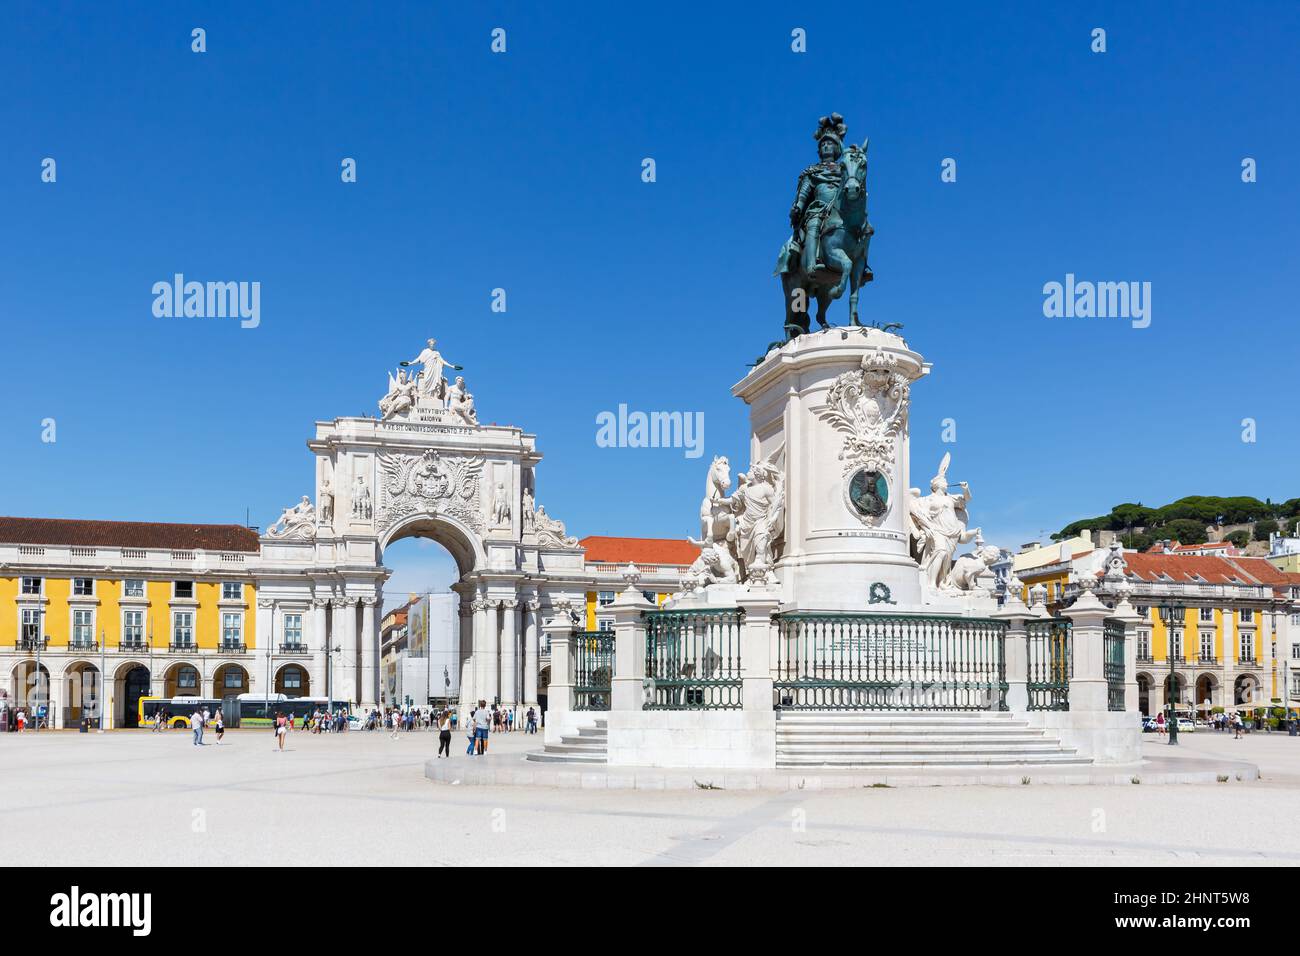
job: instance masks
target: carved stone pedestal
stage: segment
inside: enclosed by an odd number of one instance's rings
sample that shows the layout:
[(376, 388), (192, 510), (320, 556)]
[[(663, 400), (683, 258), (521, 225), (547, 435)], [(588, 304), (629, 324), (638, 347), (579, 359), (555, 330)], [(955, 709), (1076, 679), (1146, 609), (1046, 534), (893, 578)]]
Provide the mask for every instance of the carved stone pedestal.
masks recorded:
[(872, 328), (838, 328), (800, 337), (772, 352), (731, 391), (751, 407), (751, 460), (760, 461), (779, 455), (785, 470), (786, 505), (783, 554), (776, 566), (783, 606), (787, 609), (877, 611), (916, 609), (923, 603), (918, 565), (910, 555), (908, 534), (909, 444), (907, 420), (910, 384), (928, 373), (929, 365), (898, 336)]

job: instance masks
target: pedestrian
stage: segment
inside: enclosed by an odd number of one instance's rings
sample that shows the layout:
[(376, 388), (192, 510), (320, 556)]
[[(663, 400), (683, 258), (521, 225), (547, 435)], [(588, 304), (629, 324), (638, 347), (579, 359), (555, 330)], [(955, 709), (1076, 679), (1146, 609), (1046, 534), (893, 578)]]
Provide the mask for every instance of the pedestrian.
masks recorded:
[(1158, 734), (1163, 735), (1166, 733), (1166, 726), (1165, 715), (1163, 711), (1157, 714), (1156, 720), (1157, 730)]
[(1234, 713), (1233, 717), (1234, 739), (1240, 739), (1244, 726), (1244, 722), (1240, 714), (1241, 713)]
[(283, 713), (277, 712), (275, 721), (278, 744), (279, 751), (283, 752), (285, 738), (288, 731), (288, 721)]
[(535, 734), (537, 729), (536, 709), (530, 706), (527, 711), (526, 716), (527, 723), (526, 730), (527, 734)]
[(438, 757), (446, 756), (449, 760), (450, 756), (451, 728), (451, 721), (450, 714), (445, 710), (439, 717), (437, 722), (439, 733), (439, 744)]
[(222, 714), (219, 710), (215, 716), (214, 727), (216, 737), (216, 741), (219, 746), (222, 741), (225, 727)]
[(474, 756), (476, 748), (477, 734), (475, 718), (478, 711), (477, 707), (470, 711), (467, 721), (468, 736), (467, 734), (468, 744), (466, 752), (468, 756)]
[(22, 733), (25, 732), (27, 719), (25, 709), (20, 707), (17, 712), (16, 717), (18, 732)]
[(203, 720), (202, 713), (196, 708), (190, 717), (190, 723), (193, 734), (193, 744), (196, 746), (202, 746), (203, 724)]
[(477, 755), (486, 755), (490, 729), (492, 725), (494, 715), (493, 711), (489, 710), (485, 700), (480, 700), (478, 708), (475, 713), (475, 734), (477, 742)]
[(395, 710), (390, 713), (388, 722), (390, 731), (389, 735), (391, 739), (399, 739), (399, 729), (400, 725), (399, 720), (400, 714)]

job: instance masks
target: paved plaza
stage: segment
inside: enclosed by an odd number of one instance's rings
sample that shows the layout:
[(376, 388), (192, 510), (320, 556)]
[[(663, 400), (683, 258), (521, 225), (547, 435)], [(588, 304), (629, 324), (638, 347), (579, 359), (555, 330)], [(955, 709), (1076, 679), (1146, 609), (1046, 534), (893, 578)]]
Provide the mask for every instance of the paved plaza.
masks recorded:
[[(1176, 785), (880, 788), (826, 792), (607, 791), (441, 785), (426, 781), (423, 765), (437, 750), (436, 733), (293, 735), (281, 754), (267, 731), (228, 731), (224, 744), (195, 748), (188, 732), (119, 731), (101, 735), (64, 732), (0, 736), (0, 835), (9, 860), (25, 865), (449, 865), (911, 865), (915, 864), (1176, 865), (1300, 863), (1300, 826), (1290, 809), (1300, 794), (1300, 739), (1257, 733), (1240, 740), (1214, 733), (1185, 734), (1175, 759), (1251, 761), (1261, 768), (1260, 782)], [(540, 746), (540, 738), (515, 734), (492, 738), (493, 753), (520, 753)], [(1147, 734), (1144, 750), (1163, 759), (1170, 749)], [(468, 765), (462, 736), (453, 760)]]

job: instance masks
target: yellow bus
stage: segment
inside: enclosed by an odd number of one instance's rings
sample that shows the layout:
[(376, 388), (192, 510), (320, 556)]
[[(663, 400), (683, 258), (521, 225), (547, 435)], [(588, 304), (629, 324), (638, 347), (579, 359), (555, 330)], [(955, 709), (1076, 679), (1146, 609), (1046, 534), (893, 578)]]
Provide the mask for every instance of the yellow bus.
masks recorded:
[(139, 727), (152, 727), (156, 725), (160, 715), (165, 715), (166, 726), (170, 728), (189, 728), (191, 715), (197, 710), (201, 711), (206, 706), (213, 717), (222, 709), (222, 700), (196, 697), (177, 697), (169, 698), (150, 696), (143, 696), (139, 699), (138, 708)]

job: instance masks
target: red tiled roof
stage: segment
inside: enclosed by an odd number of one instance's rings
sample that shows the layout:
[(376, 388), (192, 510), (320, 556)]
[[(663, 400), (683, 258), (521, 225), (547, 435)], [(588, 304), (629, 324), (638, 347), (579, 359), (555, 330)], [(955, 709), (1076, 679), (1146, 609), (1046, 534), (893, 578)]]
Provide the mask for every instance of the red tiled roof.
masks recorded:
[(586, 550), (585, 559), (587, 563), (624, 563), (630, 561), (635, 563), (690, 566), (699, 555), (701, 549), (684, 539), (672, 539), (589, 536), (579, 542)]
[(90, 520), (10, 517), (0, 515), (0, 543), (8, 544), (89, 547), (115, 547), (139, 549), (198, 550), (233, 552), (258, 552), (258, 532), (240, 525), (181, 524)]
[(1176, 582), (1220, 584), (1241, 583), (1252, 584), (1257, 583), (1251, 574), (1231, 563), (1234, 559), (1210, 555), (1198, 555), (1142, 552), (1124, 552), (1123, 556), (1129, 573), (1144, 581), (1161, 581), (1164, 574)]
[(1281, 571), (1264, 558), (1257, 557), (1233, 556), (1225, 559), (1261, 583), (1274, 586), (1288, 586), (1291, 582), (1286, 573)]

